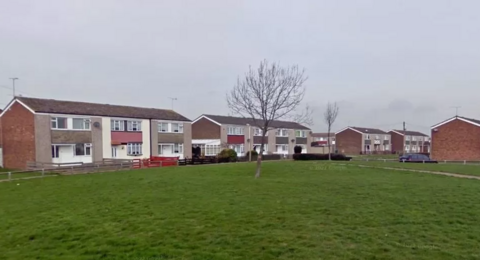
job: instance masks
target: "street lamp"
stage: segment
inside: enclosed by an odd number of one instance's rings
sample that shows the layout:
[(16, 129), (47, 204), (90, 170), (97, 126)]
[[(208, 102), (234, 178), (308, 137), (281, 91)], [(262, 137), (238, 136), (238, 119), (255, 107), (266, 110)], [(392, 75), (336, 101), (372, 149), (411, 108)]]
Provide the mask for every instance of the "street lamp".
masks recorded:
[(19, 80), (18, 79), (17, 77), (12, 77), (14, 78), (9, 78), (12, 80), (13, 86), (13, 96), (15, 99), (15, 80)]

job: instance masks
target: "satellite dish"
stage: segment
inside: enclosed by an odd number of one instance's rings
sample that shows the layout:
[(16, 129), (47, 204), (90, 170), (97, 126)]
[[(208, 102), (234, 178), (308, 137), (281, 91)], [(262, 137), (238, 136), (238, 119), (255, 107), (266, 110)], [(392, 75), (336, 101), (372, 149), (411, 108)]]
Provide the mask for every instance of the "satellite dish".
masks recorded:
[(94, 127), (99, 128), (100, 127), (100, 123), (98, 122), (94, 122), (93, 125)]

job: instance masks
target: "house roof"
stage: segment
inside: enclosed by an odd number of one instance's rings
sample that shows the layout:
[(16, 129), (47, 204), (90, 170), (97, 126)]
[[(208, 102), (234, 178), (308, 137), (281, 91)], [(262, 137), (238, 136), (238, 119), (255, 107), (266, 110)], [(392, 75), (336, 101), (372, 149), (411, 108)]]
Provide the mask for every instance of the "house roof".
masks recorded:
[(432, 129), (436, 128), (440, 126), (448, 123), (454, 120), (459, 120), (472, 124), (480, 127), (480, 120), (476, 119), (468, 118), (460, 116), (456, 116), (454, 117), (453, 117), (444, 121), (433, 126), (430, 128)]
[[(203, 117), (205, 117), (219, 124), (236, 125), (245, 125), (249, 124), (252, 125), (256, 125), (254, 119), (250, 118), (237, 117), (217, 115), (209, 115), (205, 114), (194, 120), (194, 122), (199, 119)], [(307, 127), (295, 122), (275, 120), (270, 123), (270, 127), (277, 128), (294, 129), (305, 130), (309, 130), (311, 129)]]
[(392, 130), (389, 132), (393, 132), (392, 131), (397, 133), (401, 135), (406, 135), (404, 134), (411, 136), (421, 136), (428, 137), (428, 135), (422, 133), (417, 131), (410, 131), (406, 130), (408, 131), (400, 130)]
[[(328, 133), (312, 133), (311, 136), (314, 137), (328, 137)], [(331, 132), (330, 135), (330, 137), (335, 137), (335, 133)]]
[(190, 121), (189, 119), (172, 110), (164, 109), (148, 108), (127, 106), (104, 104), (71, 101), (67, 101), (24, 97), (16, 97), (16, 99), (33, 111), (37, 113), (65, 114), (72, 115), (87, 115), (96, 116), (117, 117), (149, 119), (181, 121)]
[(388, 133), (382, 130), (373, 128), (357, 127), (348, 127), (362, 133), (367, 134), (388, 134)]

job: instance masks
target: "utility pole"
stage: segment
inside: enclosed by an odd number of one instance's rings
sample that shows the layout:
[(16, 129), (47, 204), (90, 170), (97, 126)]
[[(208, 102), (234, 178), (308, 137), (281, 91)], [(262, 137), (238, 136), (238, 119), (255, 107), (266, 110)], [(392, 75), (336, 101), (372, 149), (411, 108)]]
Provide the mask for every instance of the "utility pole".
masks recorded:
[(172, 102), (172, 111), (174, 107), (174, 101), (178, 100), (176, 99), (178, 98), (171, 97), (170, 98)]
[(17, 77), (16, 77), (9, 78), (12, 80), (13, 88), (13, 97), (15, 98), (16, 95), (15, 90), (15, 80), (19, 80), (18, 79)]

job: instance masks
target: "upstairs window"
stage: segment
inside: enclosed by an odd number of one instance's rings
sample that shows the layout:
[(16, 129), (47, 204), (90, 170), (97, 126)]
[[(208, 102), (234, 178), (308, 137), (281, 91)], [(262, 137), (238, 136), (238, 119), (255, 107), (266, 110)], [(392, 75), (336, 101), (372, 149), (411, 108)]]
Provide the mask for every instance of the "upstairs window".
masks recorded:
[(277, 129), (276, 134), (276, 136), (283, 137), (288, 137), (288, 130), (286, 129)]
[(127, 121), (127, 131), (141, 131), (141, 121)]
[(257, 136), (262, 136), (262, 131), (263, 133), (262, 129), (258, 128), (255, 128), (254, 131), (254, 135)]
[(67, 122), (67, 118), (63, 117), (52, 117), (51, 122), (51, 128), (54, 129), (67, 129), (68, 127)]
[(177, 133), (183, 133), (183, 123), (173, 123), (171, 124), (172, 128), (172, 132)]
[(370, 140), (370, 135), (367, 134), (366, 136), (366, 140)]
[(91, 128), (91, 123), (90, 119), (80, 118), (74, 118), (73, 117), (72, 122), (73, 129), (78, 130), (90, 130)]
[(111, 130), (114, 131), (124, 131), (125, 129), (125, 125), (123, 120), (111, 120)]
[(162, 122), (158, 124), (158, 131), (161, 132), (169, 132), (169, 130), (168, 123), (164, 123)]
[(306, 131), (300, 130), (296, 130), (296, 137), (298, 137), (305, 138), (306, 136)]
[(227, 127), (227, 134), (230, 135), (244, 135), (244, 128), (242, 127)]

